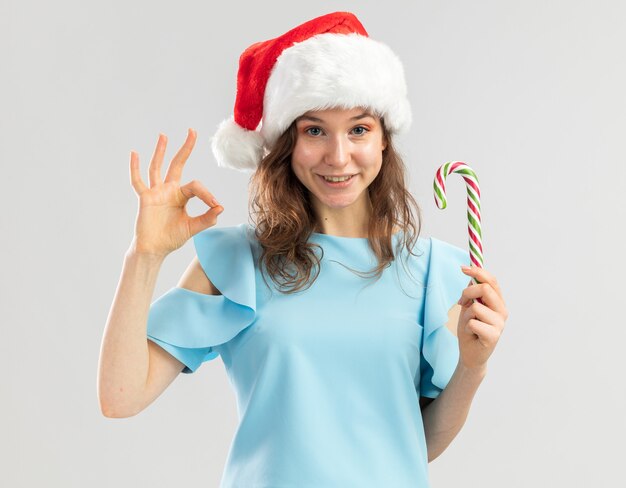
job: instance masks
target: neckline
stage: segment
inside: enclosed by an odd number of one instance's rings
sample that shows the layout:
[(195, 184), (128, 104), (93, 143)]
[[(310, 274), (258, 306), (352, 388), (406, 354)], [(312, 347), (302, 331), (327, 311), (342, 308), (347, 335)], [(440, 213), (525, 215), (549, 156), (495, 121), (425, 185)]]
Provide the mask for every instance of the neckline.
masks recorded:
[(312, 232), (311, 235), (314, 236), (332, 239), (342, 239), (346, 240), (365, 241), (369, 239), (366, 237), (352, 237), (340, 236), (329, 234), (314, 232)]
[[(353, 237), (339, 236), (330, 234), (326, 234), (317, 232), (312, 232), (310, 237), (317, 237), (326, 238), (332, 240), (339, 240), (361, 242), (368, 242), (368, 237)], [(399, 230), (392, 235), (392, 240), (399, 236), (404, 232), (401, 230)], [(243, 225), (247, 225), (250, 230), (254, 233), (256, 229), (250, 223), (246, 224), (242, 224)]]
[[(340, 236), (315, 232), (311, 232), (311, 236), (316, 236), (324, 238), (343, 240), (354, 241), (368, 241), (368, 237), (352, 237)], [(401, 235), (402, 230), (400, 230), (393, 234), (392, 235), (392, 240)]]

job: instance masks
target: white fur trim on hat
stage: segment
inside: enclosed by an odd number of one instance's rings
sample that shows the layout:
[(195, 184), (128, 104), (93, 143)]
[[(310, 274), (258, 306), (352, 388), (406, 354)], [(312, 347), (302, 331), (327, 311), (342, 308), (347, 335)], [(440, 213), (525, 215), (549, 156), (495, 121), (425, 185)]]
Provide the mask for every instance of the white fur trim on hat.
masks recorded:
[(265, 91), (261, 135), (270, 148), (295, 119), (309, 110), (320, 110), (337, 107), (352, 108), (363, 106), (371, 109), (384, 117), (385, 124), (391, 133), (403, 133), (410, 127), (412, 117), (402, 63), (397, 56), (387, 45), (362, 35), (326, 33), (319, 34), (285, 49), (278, 58), (267, 83)]
[(232, 168), (242, 171), (255, 170), (264, 155), (264, 139), (259, 131), (247, 130), (236, 123), (233, 116), (221, 122), (215, 134), (211, 139), (211, 143), (212, 151), (219, 166), (227, 168)]

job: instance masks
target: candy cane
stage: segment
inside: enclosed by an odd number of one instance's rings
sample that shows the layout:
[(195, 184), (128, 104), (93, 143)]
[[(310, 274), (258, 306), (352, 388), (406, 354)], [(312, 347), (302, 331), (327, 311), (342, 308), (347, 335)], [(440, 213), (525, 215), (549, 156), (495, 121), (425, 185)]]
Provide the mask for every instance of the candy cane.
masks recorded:
[[(467, 195), (467, 211), (469, 238), (470, 261), (477, 267), (483, 268), (483, 257), (480, 203), (480, 192), (478, 180), (476, 173), (465, 163), (461, 161), (447, 162), (438, 169), (434, 181), (434, 196), (436, 205), (440, 209), (445, 209), (447, 205), (445, 183), (447, 176), (452, 173), (457, 173), (462, 175), (466, 183)], [(474, 278), (471, 278), (473, 283), (481, 283)], [(477, 300), (482, 303), (481, 299)]]

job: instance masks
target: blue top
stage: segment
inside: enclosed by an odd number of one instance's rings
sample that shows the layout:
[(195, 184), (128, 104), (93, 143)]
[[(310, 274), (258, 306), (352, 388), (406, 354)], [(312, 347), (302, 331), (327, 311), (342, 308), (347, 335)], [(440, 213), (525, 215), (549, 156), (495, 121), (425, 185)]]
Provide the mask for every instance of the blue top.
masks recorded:
[(195, 251), (206, 274), (222, 295), (206, 295), (176, 286), (151, 303), (147, 327), (148, 337), (186, 365), (183, 373), (193, 373), (202, 363), (220, 356), (236, 394), (239, 419), (221, 481), (220, 488), (331, 488), (392, 486), (396, 488), (429, 487), (427, 452), (418, 396), (436, 398), (446, 386), (457, 365), (459, 354), (455, 323), (448, 324), (448, 313), (470, 281), (459, 267), (470, 262), (468, 252), (435, 238), (418, 238), (416, 256), (394, 260), (377, 282), (361, 277), (345, 267), (368, 272), (376, 262), (366, 238), (350, 238), (314, 233), (309, 240), (322, 246), (324, 252), (318, 278), (309, 289), (288, 295), (281, 294), (268, 276), (266, 285), (259, 269), (260, 247), (249, 224), (231, 227), (212, 227), (194, 236)]

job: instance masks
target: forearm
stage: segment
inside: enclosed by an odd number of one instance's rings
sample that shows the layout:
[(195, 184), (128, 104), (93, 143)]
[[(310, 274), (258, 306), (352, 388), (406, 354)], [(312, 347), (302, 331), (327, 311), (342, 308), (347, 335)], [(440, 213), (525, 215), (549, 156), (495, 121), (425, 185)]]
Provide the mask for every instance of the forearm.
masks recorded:
[(137, 253), (131, 247), (125, 255), (122, 272), (105, 327), (101, 347), (98, 374), (98, 394), (102, 412), (107, 416), (126, 416), (137, 410), (144, 394), (149, 368), (149, 354), (147, 340), (147, 319), (152, 296), (164, 257)]
[(467, 369), (459, 363), (446, 387), (435, 400), (422, 410), (422, 415), (428, 452), (428, 463), (437, 458), (448, 446), (462, 428), (468, 415), (471, 404), (477, 390), (486, 374), (486, 367), (479, 370)]

